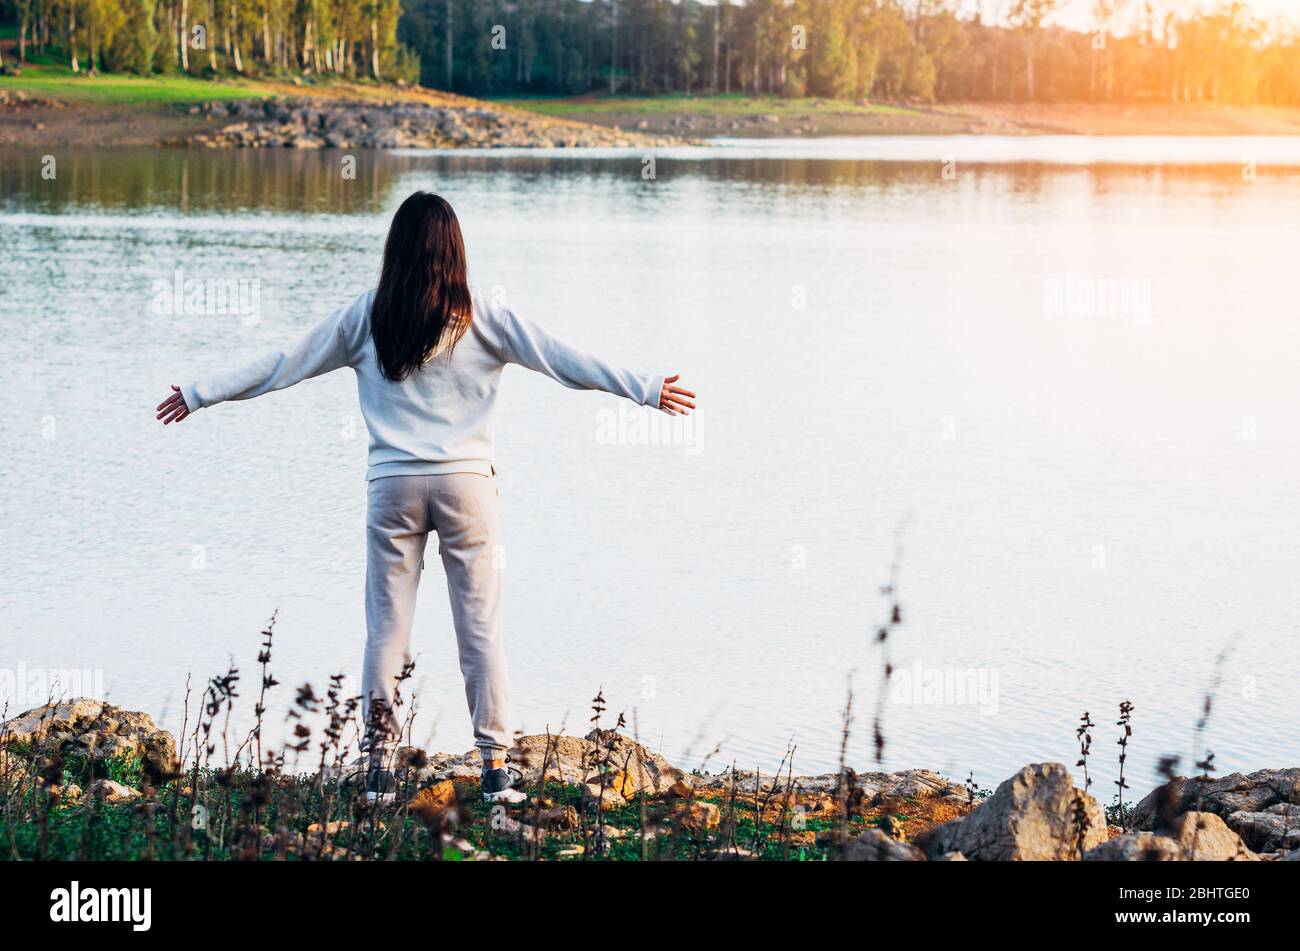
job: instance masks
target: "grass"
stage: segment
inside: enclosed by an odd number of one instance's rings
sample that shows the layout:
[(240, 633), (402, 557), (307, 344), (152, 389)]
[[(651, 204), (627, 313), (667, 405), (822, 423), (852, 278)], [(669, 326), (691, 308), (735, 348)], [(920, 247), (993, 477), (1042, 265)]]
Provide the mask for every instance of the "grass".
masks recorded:
[(30, 52), (20, 75), (0, 76), (0, 89), (21, 90), (40, 98), (93, 105), (120, 106), (183, 106), (212, 101), (230, 101), (284, 95), (359, 98), (363, 99), (439, 95), (436, 91), (411, 87), (401, 88), (360, 78), (307, 78), (277, 75), (245, 76), (223, 73), (213, 77), (182, 74), (143, 76), (113, 73), (100, 73), (92, 77), (84, 69), (75, 75), (66, 64), (66, 58), (57, 51), (49, 51), (42, 56)]
[(142, 77), (120, 74), (100, 74), (94, 77), (73, 73), (67, 66), (43, 66), (38, 69), (25, 68), (20, 76), (0, 76), (0, 89), (22, 90), (39, 97), (70, 102), (110, 105), (186, 105), (206, 101), (260, 98), (268, 94), (257, 82), (245, 80), (210, 80), (181, 75)]
[[(240, 767), (181, 769), (156, 787), (150, 785), (148, 767), (138, 756), (96, 760), (76, 752), (46, 760), (38, 749), (12, 744), (5, 750), (12, 770), (17, 759), (34, 764), (39, 780), (20, 779), (5, 771), (10, 784), (1, 857), (12, 860), (62, 860), (127, 861), (157, 859), (256, 860), (374, 859), (419, 861), (497, 858), (509, 860), (700, 860), (739, 850), (756, 859), (824, 862), (838, 855), (842, 822), (851, 836), (870, 828), (924, 827), (943, 817), (925, 816), (927, 805), (912, 800), (889, 807), (859, 808), (845, 820), (826, 810), (794, 820), (801, 798), (733, 789), (681, 798), (639, 796), (594, 814), (578, 786), (550, 780), (531, 787), (535, 799), (504, 823), (502, 808), (483, 803), (476, 781), (460, 780), (438, 784), (454, 791), (434, 814), (421, 807), (415, 781), (404, 782), (396, 803), (376, 808), (367, 802), (356, 781), (319, 781), (316, 776)], [(145, 798), (124, 804), (66, 795), (71, 786), (87, 787), (100, 777), (145, 790)], [(702, 802), (716, 807), (711, 825), (693, 824), (686, 817)], [(529, 825), (541, 812), (563, 816), (565, 821), (539, 824), (546, 832), (535, 838)]]
[[(294, 726), (283, 748), (263, 750), (262, 727), (267, 692), (280, 684), (271, 674), (274, 616), (259, 651), (255, 724), (241, 743), (228, 732), (241, 677), (236, 667), (210, 680), (195, 711), (187, 683), (179, 750), (104, 759), (58, 739), (29, 741), (0, 734), (0, 857), (16, 860), (311, 860), (315, 859), (452, 860), (704, 860), (722, 858), (822, 861), (839, 857), (848, 839), (871, 827), (908, 837), (965, 812), (970, 806), (940, 799), (884, 801), (801, 787), (793, 778), (793, 745), (787, 752), (789, 775), (771, 774), (762, 788), (752, 778), (699, 788), (689, 781), (654, 787), (644, 783), (646, 750), (628, 738), (621, 713), (613, 730), (602, 730), (603, 693), (592, 701), (594, 728), (581, 764), (582, 783), (558, 781), (560, 740), (548, 732), (539, 764), (536, 750), (521, 752), (520, 765), (540, 767), (528, 786), (531, 801), (512, 810), (484, 803), (476, 779), (437, 780), (426, 752), (408, 747), (387, 761), (399, 782), (394, 802), (372, 805), (364, 794), (364, 772), (345, 762), (363, 738), (410, 739), (415, 708), (400, 695), (414, 664), (398, 674), (391, 708), (371, 708), (367, 723), (358, 718), (360, 698), (345, 696), (343, 675), (332, 676), (324, 697), (302, 685), (285, 722)], [(105, 778), (138, 791), (130, 802), (105, 801)], [(396, 737), (384, 724), (405, 710), (407, 719)], [(308, 721), (324, 717), (324, 728), (313, 730)], [(99, 719), (117, 716), (105, 705)]]
[(763, 114), (790, 116), (848, 113), (864, 115), (902, 115), (919, 114), (919, 110), (883, 103), (867, 103), (859, 105), (849, 100), (830, 100), (807, 97), (786, 99), (769, 96), (754, 97), (739, 93), (692, 96), (677, 94), (652, 97), (596, 96), (562, 97), (512, 97), (493, 100), (499, 103), (555, 117), (600, 114), (637, 114), (642, 115), (685, 114), (732, 116)]
[[(209, 793), (203, 800), (210, 825), (195, 829), (191, 817), (197, 800), (181, 794), (173, 811), (171, 785), (162, 788), (147, 802), (116, 804), (95, 801), (58, 806), (44, 811), (44, 819), (13, 824), (2, 856), (9, 859), (132, 861), (146, 858), (228, 860), (240, 859), (301, 861), (315, 859), (320, 840), (306, 830), (318, 824), (319, 788), (306, 776), (292, 782), (293, 791), (281, 788), (264, 810), (258, 827), (262, 847), (250, 849), (245, 820), (253, 773), (242, 773), (231, 782), (214, 770), (200, 775), (200, 785), (212, 790), (227, 781), (223, 803)], [(529, 834), (501, 828), (473, 781), (457, 784), (456, 825), (437, 830), (408, 812), (383, 810), (372, 825), (372, 811), (361, 796), (346, 790), (335, 800), (325, 847), (330, 858), (377, 857), (397, 861), (462, 860), (470, 857), (564, 861), (595, 857), (590, 827), (548, 831), (535, 848)], [(809, 818), (797, 837), (778, 834), (777, 824), (766, 820), (752, 802), (717, 802), (734, 828), (702, 830), (685, 828), (668, 814), (646, 839), (648, 859), (689, 861), (716, 854), (730, 834), (741, 843), (762, 842), (757, 858), (770, 860), (823, 861), (835, 857), (837, 820), (827, 817)], [(601, 860), (640, 861), (642, 855), (641, 804), (634, 802), (604, 812), (605, 844), (600, 850)], [(549, 781), (542, 792), (544, 807), (577, 802), (573, 787)], [(878, 819), (855, 815), (850, 821), (851, 834), (881, 825)], [(298, 796), (291, 809), (286, 805), (290, 796)]]

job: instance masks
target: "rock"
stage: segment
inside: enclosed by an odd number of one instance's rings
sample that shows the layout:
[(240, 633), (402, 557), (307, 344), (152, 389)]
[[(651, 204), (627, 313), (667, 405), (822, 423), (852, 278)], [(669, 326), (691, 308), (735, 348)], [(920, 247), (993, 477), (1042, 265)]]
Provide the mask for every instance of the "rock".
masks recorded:
[(969, 799), (968, 792), (963, 784), (951, 782), (928, 770), (913, 769), (891, 774), (875, 773), (862, 774), (857, 778), (864, 792), (875, 790), (870, 799), (877, 804), (893, 800), (904, 800), (929, 799), (938, 797), (959, 799), (964, 802)]
[(1277, 803), (1260, 812), (1234, 812), (1227, 817), (1227, 826), (1241, 837), (1249, 847), (1257, 852), (1274, 852), (1300, 848), (1300, 805), (1292, 803)]
[(995, 793), (965, 816), (918, 835), (916, 842), (929, 857), (960, 850), (970, 861), (1034, 860), (1072, 860), (1106, 841), (1106, 822), (1102, 810), (1091, 796), (1076, 789), (1066, 767), (1057, 763), (1028, 765), (998, 787)]
[[(625, 800), (635, 797), (638, 787), (633, 777), (627, 773), (620, 771), (616, 771), (605, 776), (603, 785), (607, 790), (611, 790), (617, 793), (619, 797)], [(598, 787), (602, 785), (600, 773), (598, 773), (587, 777), (584, 783)]]
[(1180, 861), (1184, 858), (1181, 848), (1175, 840), (1149, 832), (1135, 832), (1124, 834), (1108, 841), (1088, 851), (1084, 856), (1084, 861)]
[(551, 831), (571, 831), (578, 828), (579, 822), (577, 810), (572, 806), (565, 805), (543, 810), (535, 816), (537, 827)]
[(1260, 770), (1249, 774), (1234, 773), (1220, 778), (1193, 778), (1177, 777), (1152, 791), (1134, 807), (1129, 817), (1129, 824), (1136, 830), (1160, 831), (1162, 803), (1167, 800), (1166, 810), (1171, 818), (1195, 809), (1215, 814), (1225, 818), (1236, 812), (1259, 813), (1278, 803), (1300, 804), (1300, 768)]
[(1189, 812), (1178, 818), (1170, 831), (1173, 835), (1164, 835), (1143, 831), (1126, 833), (1091, 850), (1083, 857), (1087, 861), (1256, 861), (1260, 858), (1216, 815), (1209, 813)]
[(456, 817), (457, 796), (455, 787), (451, 781), (445, 780), (432, 786), (424, 788), (415, 796), (410, 805), (411, 812), (428, 826), (440, 826), (449, 821), (455, 821)]
[(666, 798), (673, 798), (688, 799), (693, 796), (694, 791), (690, 784), (684, 780), (677, 780), (662, 794)]
[(525, 823), (509, 815), (496, 815), (492, 820), (491, 825), (492, 831), (512, 837), (521, 837), (534, 842), (539, 842), (545, 838), (546, 831), (531, 824)]
[(676, 811), (673, 816), (679, 828), (697, 831), (703, 831), (717, 828), (720, 823), (721, 815), (719, 807), (715, 803), (700, 801), (692, 801), (682, 804)]
[(187, 142), (211, 147), (378, 148), (505, 147), (648, 145), (665, 143), (660, 137), (634, 133), (630, 136), (616, 129), (548, 119), (520, 112), (502, 113), (481, 105), (442, 106), (419, 100), (368, 101), (277, 97), (266, 100), (206, 105), (203, 110), (210, 118), (237, 116), (248, 121), (249, 129), (191, 135)]
[[(851, 787), (861, 792), (863, 801), (876, 803), (945, 797), (967, 801), (968, 795), (964, 785), (951, 782), (929, 770), (912, 769), (893, 773), (871, 772), (849, 774)], [(729, 770), (717, 775), (706, 775), (697, 780), (697, 788), (715, 792), (729, 790), (733, 785), (746, 792), (758, 790), (767, 793), (775, 787), (779, 792), (787, 788), (787, 778), (741, 770), (733, 772)], [(820, 793), (835, 795), (841, 778), (837, 772), (794, 778), (795, 791), (804, 794)]]
[(1178, 843), (1184, 853), (1194, 861), (1258, 861), (1259, 857), (1247, 847), (1240, 836), (1226, 825), (1218, 815), (1201, 812), (1188, 812), (1175, 822)]
[(323, 830), (326, 835), (333, 835), (346, 830), (349, 826), (348, 821), (330, 821), (324, 826), (318, 822), (310, 824), (306, 830), (308, 835), (314, 835), (319, 836)]
[(595, 809), (599, 801), (601, 810), (611, 810), (620, 808), (626, 805), (626, 799), (614, 789), (607, 786), (603, 787), (598, 783), (583, 783), (581, 787), (583, 804), (590, 809)]
[(171, 775), (177, 768), (175, 739), (168, 731), (160, 729), (147, 714), (122, 709), (100, 700), (78, 698), (34, 708), (0, 725), (0, 733), (10, 746), (29, 747), (34, 744), (41, 748), (84, 753), (92, 759), (101, 760), (140, 756), (147, 770), (157, 779)]
[(1289, 853), (1281, 860), (1284, 861), (1296, 861), (1300, 862), (1300, 849), (1296, 849)]
[[(476, 752), (459, 756), (444, 753), (434, 754), (430, 762), (431, 778), (435, 780), (442, 780), (447, 779), (478, 780), (481, 775), (481, 763)], [(467, 760), (472, 754), (473, 762)]]
[(847, 843), (843, 857), (847, 861), (924, 861), (925, 857), (921, 850), (910, 844), (893, 839), (878, 829), (869, 829), (853, 838)]
[(968, 861), (962, 852), (948, 852), (942, 854), (931, 860), (932, 861)]
[(411, 136), (403, 129), (390, 127), (379, 132), (374, 140), (373, 147), (383, 149), (402, 148), (411, 145)]
[[(531, 735), (519, 737), (510, 752), (512, 764), (522, 772), (525, 786), (535, 786), (540, 780), (544, 763), (548, 781), (557, 781), (572, 785), (580, 784), (593, 775), (598, 760), (608, 758), (618, 780), (619, 789), (608, 788), (605, 793), (619, 795), (620, 789), (631, 797), (643, 791), (648, 795), (662, 795), (686, 775), (661, 757), (623, 735), (606, 730), (598, 748), (593, 733), (586, 737)], [(481, 758), (476, 748), (459, 756), (436, 754), (431, 757), (431, 777), (437, 779), (460, 778), (477, 778), (481, 769)]]
[(91, 783), (85, 794), (87, 798), (110, 803), (121, 803), (130, 802), (142, 798), (142, 793), (130, 787), (109, 779), (98, 779)]

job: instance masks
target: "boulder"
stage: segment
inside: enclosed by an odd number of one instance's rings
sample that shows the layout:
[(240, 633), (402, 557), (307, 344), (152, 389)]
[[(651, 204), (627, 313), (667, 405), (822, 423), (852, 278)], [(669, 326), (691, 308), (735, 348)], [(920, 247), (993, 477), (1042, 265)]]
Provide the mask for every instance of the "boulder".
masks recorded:
[(925, 856), (916, 846), (891, 838), (879, 829), (870, 829), (856, 836), (847, 843), (843, 857), (844, 861), (925, 861)]
[(167, 731), (159, 728), (147, 714), (125, 710), (102, 701), (88, 698), (77, 698), (32, 709), (0, 725), (0, 733), (8, 745), (29, 748), (34, 744), (39, 748), (83, 753), (93, 759), (102, 760), (140, 756), (148, 770), (158, 776), (167, 776), (176, 769), (177, 751), (174, 737)]
[(562, 805), (542, 810), (534, 816), (537, 827), (547, 830), (564, 832), (576, 830), (579, 826), (578, 812), (573, 806), (567, 805)]
[[(511, 764), (521, 770), (526, 785), (534, 785), (540, 780), (544, 762), (548, 780), (580, 785), (598, 776), (598, 765), (607, 759), (611, 770), (605, 791), (629, 799), (642, 792), (654, 796), (664, 795), (686, 775), (658, 754), (613, 731), (603, 731), (598, 746), (594, 730), (587, 737), (531, 735), (519, 737), (510, 752)], [(460, 755), (436, 754), (430, 757), (430, 775), (432, 779), (478, 778), (481, 768), (480, 752), (476, 749)]]
[(1177, 777), (1152, 791), (1132, 809), (1128, 822), (1135, 830), (1158, 831), (1162, 821), (1162, 803), (1171, 818), (1193, 810), (1212, 813), (1225, 818), (1236, 812), (1259, 813), (1278, 803), (1300, 804), (1300, 768), (1260, 770), (1249, 774), (1234, 773), (1218, 778), (1193, 778)]
[(1247, 847), (1240, 836), (1225, 824), (1224, 820), (1214, 813), (1196, 812), (1187, 812), (1175, 822), (1174, 831), (1183, 853), (1194, 861), (1258, 861), (1259, 857)]
[(1179, 844), (1174, 840), (1168, 837), (1149, 832), (1131, 832), (1110, 840), (1088, 851), (1083, 857), (1085, 861), (1182, 861), (1184, 857)]
[(1300, 805), (1292, 803), (1276, 803), (1259, 812), (1238, 811), (1231, 814), (1226, 819), (1227, 826), (1241, 837), (1249, 847), (1258, 852), (1275, 852), (1300, 848)]
[(679, 828), (701, 831), (716, 829), (720, 824), (721, 812), (718, 806), (714, 803), (702, 801), (688, 801), (679, 806), (673, 816)]
[[(872, 772), (849, 774), (851, 788), (861, 791), (863, 801), (878, 804), (883, 802), (938, 798), (951, 798), (966, 802), (969, 798), (965, 786), (950, 781), (929, 770), (910, 769), (894, 773)], [(779, 791), (785, 790), (789, 781), (786, 777), (741, 770), (735, 771), (728, 770), (716, 775), (706, 774), (697, 781), (697, 788), (714, 792), (730, 790), (733, 784), (741, 791), (769, 793), (774, 787)], [(795, 791), (805, 794), (836, 794), (840, 778), (839, 773), (827, 773), (811, 776), (796, 776), (793, 780)]]
[(917, 836), (917, 843), (930, 858), (959, 850), (968, 860), (985, 861), (1032, 860), (1072, 860), (1106, 841), (1106, 822), (1101, 808), (1091, 796), (1075, 788), (1067, 767), (1057, 763), (1028, 765), (998, 787), (995, 793), (961, 819), (953, 820)]
[(596, 809), (598, 802), (602, 810), (610, 810), (622, 808), (626, 803), (626, 799), (613, 788), (594, 782), (586, 782), (581, 785), (581, 798), (585, 806), (592, 810)]
[(423, 789), (411, 800), (410, 811), (429, 827), (439, 827), (456, 821), (457, 794), (453, 782), (446, 780)]
[(1083, 858), (1087, 861), (1257, 861), (1259, 857), (1249, 849), (1239, 836), (1216, 815), (1210, 813), (1188, 812), (1178, 818), (1167, 835), (1142, 831), (1126, 833), (1089, 851)]
[(125, 803), (139, 799), (143, 796), (139, 791), (112, 780), (106, 779), (98, 779), (91, 783), (84, 793), (88, 799), (99, 800), (109, 803)]

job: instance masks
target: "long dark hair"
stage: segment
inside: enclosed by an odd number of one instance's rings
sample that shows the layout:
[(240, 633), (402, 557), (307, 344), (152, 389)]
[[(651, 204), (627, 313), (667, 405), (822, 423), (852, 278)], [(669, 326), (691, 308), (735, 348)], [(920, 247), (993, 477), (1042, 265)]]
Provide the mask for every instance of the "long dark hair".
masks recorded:
[(448, 357), (473, 320), (464, 244), (458, 220), (448, 201), (432, 193), (419, 191), (406, 198), (394, 215), (385, 245), (381, 274), (371, 313), (371, 331), (383, 376), (398, 383), (427, 363), (434, 354), (443, 351)]

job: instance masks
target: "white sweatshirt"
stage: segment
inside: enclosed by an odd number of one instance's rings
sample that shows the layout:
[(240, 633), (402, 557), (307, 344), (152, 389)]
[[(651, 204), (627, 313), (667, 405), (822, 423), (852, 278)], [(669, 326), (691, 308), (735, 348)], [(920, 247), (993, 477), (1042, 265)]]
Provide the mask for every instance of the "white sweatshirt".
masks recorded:
[(492, 475), (492, 415), (503, 367), (511, 362), (538, 371), (571, 388), (603, 390), (657, 408), (664, 376), (622, 370), (549, 336), (542, 328), (474, 292), (472, 326), (455, 347), (450, 360), (442, 353), (398, 384), (383, 378), (370, 331), (370, 311), (376, 291), (372, 289), (330, 315), (302, 338), (237, 369), (211, 376), (180, 388), (190, 412), (228, 400), (249, 399), (349, 365), (356, 373), (361, 410), (370, 434), (367, 480), (388, 476), (467, 472)]

